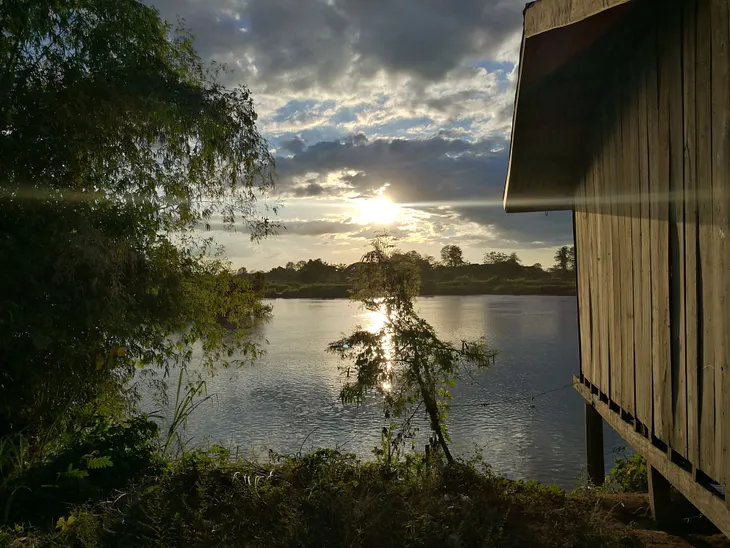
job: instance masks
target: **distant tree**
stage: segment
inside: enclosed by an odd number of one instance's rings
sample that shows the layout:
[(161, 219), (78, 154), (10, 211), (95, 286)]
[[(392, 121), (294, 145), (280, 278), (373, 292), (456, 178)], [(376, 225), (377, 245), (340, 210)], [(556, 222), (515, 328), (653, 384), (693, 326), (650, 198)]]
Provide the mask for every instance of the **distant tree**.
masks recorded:
[(576, 261), (575, 248), (576, 247), (572, 246), (569, 248), (568, 255), (568, 269), (572, 271), (575, 271), (576, 265)]
[(539, 263), (534, 263), (531, 267), (531, 268), (539, 270), (543, 270), (543, 268), (542, 264), (538, 262)]
[[(398, 420), (416, 413), (422, 405), (432, 430), (435, 447), (440, 447), (449, 463), (455, 462), (449, 450), (445, 421), (450, 399), (448, 389), (467, 364), (483, 367), (490, 365), (495, 353), (487, 348), (483, 341), (462, 341), (457, 345), (439, 340), (432, 326), (418, 316), (414, 309), (414, 298), (418, 293), (420, 282), (412, 254), (396, 253), (391, 238), (379, 237), (372, 241), (373, 249), (362, 258), (355, 281), (353, 299), (359, 301), (366, 310), (383, 313), (385, 317), (382, 327), (375, 331), (358, 329), (350, 335), (329, 345), (328, 350), (353, 363), (343, 368), (347, 375), (347, 380), (339, 395), (344, 403), (360, 403), (371, 390), (377, 390), (385, 396), (386, 418)], [(408, 434), (410, 420), (406, 418), (396, 425), (401, 429), (396, 439), (403, 441)]]
[(455, 245), (445, 245), (441, 250), (441, 257), (443, 262), (446, 266), (455, 267), (464, 265), (465, 263), (462, 250), (459, 246)]
[(240, 275), (244, 275), (248, 272), (247, 271), (246, 267), (241, 267), (237, 270), (237, 274)]
[(288, 270), (292, 271), (296, 270), (296, 266), (294, 262), (292, 261), (288, 261), (285, 266), (286, 270)]
[(556, 272), (564, 273), (575, 272), (575, 250), (574, 246), (561, 246), (556, 252), (554, 256), (555, 263), (552, 270)]
[(494, 265), (507, 263), (511, 258), (505, 253), (492, 251), (484, 254), (483, 259), (483, 264), (490, 264)]
[(514, 252), (509, 255), (508, 260), (509, 263), (517, 265), (521, 264), (521, 260), (516, 253), (515, 254)]

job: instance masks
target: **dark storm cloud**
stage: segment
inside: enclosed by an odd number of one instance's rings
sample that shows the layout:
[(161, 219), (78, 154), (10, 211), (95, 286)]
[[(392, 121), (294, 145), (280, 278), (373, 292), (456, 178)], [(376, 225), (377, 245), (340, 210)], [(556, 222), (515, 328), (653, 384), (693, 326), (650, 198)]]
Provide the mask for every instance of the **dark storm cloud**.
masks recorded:
[(317, 183), (309, 183), (309, 184), (301, 186), (294, 187), (292, 190), (294, 195), (298, 197), (313, 197), (322, 195), (326, 192), (325, 188), (321, 185)]
[(196, 46), (203, 55), (231, 60), (239, 65), (247, 80), (256, 79), (269, 87), (280, 86), (303, 90), (317, 85), (329, 87), (351, 67), (364, 77), (382, 68), (390, 72), (408, 73), (430, 81), (439, 80), (468, 56), (487, 57), (495, 53), (505, 37), (519, 29), (521, 0), (317, 0), (214, 0), (207, 2), (164, 0), (146, 0), (160, 9), (163, 16), (174, 21), (179, 14), (196, 36)]
[(306, 146), (306, 143), (300, 138), (295, 136), (291, 139), (283, 141), (279, 144), (280, 148), (289, 153), (296, 154), (302, 152)]
[(307, 236), (317, 236), (333, 234), (339, 234), (352, 232), (360, 228), (350, 221), (311, 220), (313, 221), (306, 221), (284, 222), (286, 233)]
[(493, 53), (507, 35), (519, 26), (520, 20), (519, 2), (488, 0), (343, 0), (336, 2), (358, 31), (355, 50), (366, 58), (374, 60), (376, 64), (392, 71), (410, 72), (430, 81), (440, 79), (450, 70), (456, 67), (464, 57), (475, 54), (486, 55)]
[(322, 180), (330, 174), (339, 174), (340, 185), (321, 185), (322, 194), (343, 195), (367, 195), (387, 184), (387, 195), (393, 200), (430, 213), (445, 213), (440, 207), (447, 207), (457, 216), (451, 222), (458, 226), (459, 221), (472, 221), (494, 230), (500, 239), (523, 244), (542, 242), (546, 245), (556, 245), (571, 241), (572, 233), (569, 213), (506, 215), (502, 209), (501, 200), (508, 159), (508, 141), (501, 137), (476, 142), (438, 137), (423, 140), (379, 139), (355, 145), (352, 141), (321, 142), (306, 148), (295, 156), (278, 160), (279, 190), (285, 194), (296, 194), (299, 187), (293, 187), (292, 179), (317, 173)]

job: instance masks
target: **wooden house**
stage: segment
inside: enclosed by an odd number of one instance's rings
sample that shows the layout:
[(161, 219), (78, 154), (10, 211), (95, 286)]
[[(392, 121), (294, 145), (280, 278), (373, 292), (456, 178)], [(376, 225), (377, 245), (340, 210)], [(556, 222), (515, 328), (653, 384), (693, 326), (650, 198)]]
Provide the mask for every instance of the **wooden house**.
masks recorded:
[(526, 6), (509, 167), (503, 203), (508, 212), (570, 209), (574, 212), (581, 364), (573, 385), (586, 400), (588, 473), (599, 483), (603, 474), (601, 423), (605, 419), (650, 465), (649, 479), (653, 511), (657, 519), (671, 519), (669, 484), (730, 536), (730, 317), (728, 298), (730, 284), (730, 9), (729, 0), (539, 0)]

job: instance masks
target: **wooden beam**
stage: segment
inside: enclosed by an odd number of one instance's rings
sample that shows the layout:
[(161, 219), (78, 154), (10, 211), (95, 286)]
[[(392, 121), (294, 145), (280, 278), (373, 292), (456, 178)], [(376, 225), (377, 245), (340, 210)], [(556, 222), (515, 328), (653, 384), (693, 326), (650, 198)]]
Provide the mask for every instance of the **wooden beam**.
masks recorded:
[(588, 476), (592, 484), (596, 486), (603, 485), (605, 477), (604, 451), (603, 434), (603, 421), (601, 416), (592, 405), (587, 402), (585, 404), (585, 432), (586, 454), (586, 463)]
[(574, 387), (585, 400), (594, 407), (603, 418), (634, 450), (645, 458), (649, 466), (653, 467), (727, 536), (730, 536), (730, 511), (723, 500), (713, 494), (695, 481), (691, 472), (687, 472), (669, 460), (666, 453), (653, 445), (650, 440), (635, 431), (634, 426), (623, 421), (618, 413), (614, 412), (574, 376)]
[(597, 14), (628, 2), (630, 0), (540, 0), (527, 6), (524, 13), (524, 34), (526, 38), (545, 32), (577, 23)]
[(675, 517), (672, 506), (671, 499), (671, 484), (655, 467), (649, 466), (647, 472), (650, 504), (652, 515), (655, 521), (660, 527), (667, 528), (677, 524), (673, 522)]

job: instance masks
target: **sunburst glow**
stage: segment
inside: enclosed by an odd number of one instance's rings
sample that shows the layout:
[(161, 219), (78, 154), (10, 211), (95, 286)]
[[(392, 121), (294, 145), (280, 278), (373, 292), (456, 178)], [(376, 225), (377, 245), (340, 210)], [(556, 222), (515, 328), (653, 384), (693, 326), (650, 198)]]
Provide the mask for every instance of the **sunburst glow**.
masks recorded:
[(376, 198), (363, 200), (358, 203), (359, 214), (355, 221), (361, 224), (391, 224), (399, 219), (401, 210), (399, 206), (384, 196), (380, 196)]

